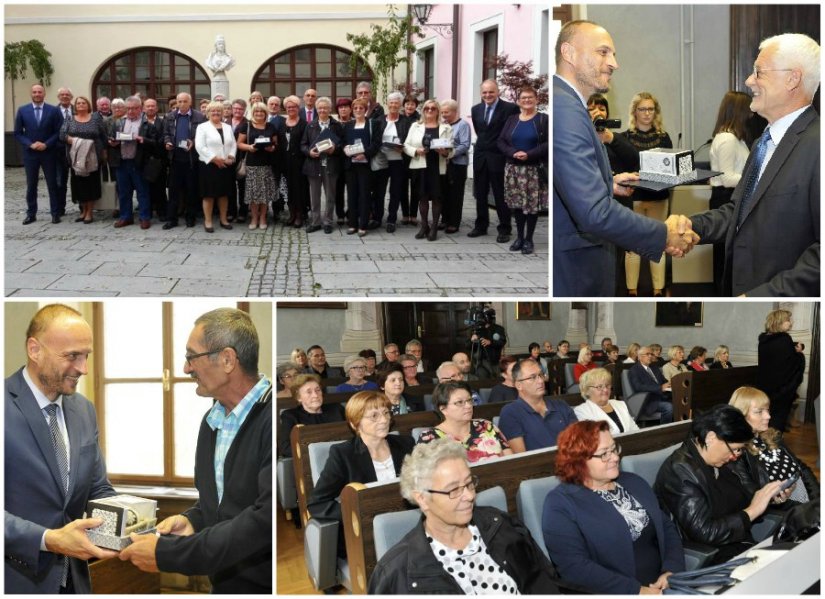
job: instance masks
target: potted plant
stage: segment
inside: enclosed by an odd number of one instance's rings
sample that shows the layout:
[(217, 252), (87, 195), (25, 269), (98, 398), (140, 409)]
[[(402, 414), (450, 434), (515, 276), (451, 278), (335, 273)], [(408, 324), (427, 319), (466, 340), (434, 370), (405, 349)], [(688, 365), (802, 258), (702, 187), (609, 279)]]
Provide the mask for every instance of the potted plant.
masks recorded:
[[(51, 61), (51, 54), (39, 40), (27, 40), (29, 41), (5, 42), (4, 55), (4, 65), (5, 77), (11, 80), (12, 114), (16, 116), (16, 103), (14, 82), (27, 77), (29, 67), (40, 83), (45, 86), (50, 85), (53, 68)], [(5, 166), (22, 166), (22, 150), (14, 138), (13, 130), (5, 132)]]

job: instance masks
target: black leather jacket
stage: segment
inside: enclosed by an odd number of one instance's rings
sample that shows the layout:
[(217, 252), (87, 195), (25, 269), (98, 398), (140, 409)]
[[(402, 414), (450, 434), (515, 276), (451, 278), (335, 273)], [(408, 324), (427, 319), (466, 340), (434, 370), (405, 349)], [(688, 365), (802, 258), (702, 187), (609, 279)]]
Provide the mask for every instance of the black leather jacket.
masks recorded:
[[(556, 594), (560, 591), (555, 580), (556, 572), (546, 556), (539, 548), (524, 525), (517, 520), (495, 508), (475, 506), (472, 521), (478, 528), (492, 558), (513, 578), (522, 594)], [(462, 589), (434, 556), (425, 535), (423, 521), (382, 557), (370, 578), (368, 594), (463, 594)]]
[[(683, 538), (714, 546), (752, 540), (750, 519), (743, 509), (718, 518), (713, 516), (713, 499), (708, 489), (717, 482), (709, 477), (703, 461), (692, 439), (688, 439), (670, 456), (665, 460), (658, 473), (654, 489), (664, 510), (672, 515)], [(743, 480), (739, 477), (748, 495), (752, 495), (758, 490), (752, 480)]]

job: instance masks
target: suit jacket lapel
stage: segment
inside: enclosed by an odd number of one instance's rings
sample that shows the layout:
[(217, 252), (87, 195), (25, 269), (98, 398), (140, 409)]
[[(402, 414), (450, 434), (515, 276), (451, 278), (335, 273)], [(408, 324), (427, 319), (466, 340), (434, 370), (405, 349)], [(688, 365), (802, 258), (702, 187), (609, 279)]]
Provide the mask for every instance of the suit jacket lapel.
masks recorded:
[(16, 375), (17, 390), (10, 390), (13, 396), (13, 401), (23, 415), (54, 479), (56, 484), (65, 500), (65, 493), (58, 466), (54, 448), (52, 444), (50, 431), (46, 420), (24, 378), (20, 369)]
[(775, 149), (759, 181), (744, 218), (746, 219), (756, 206), (782, 168), (797, 144), (801, 134), (807, 127), (812, 119), (811, 111), (814, 109), (810, 107), (801, 114), (787, 130), (780, 143)]

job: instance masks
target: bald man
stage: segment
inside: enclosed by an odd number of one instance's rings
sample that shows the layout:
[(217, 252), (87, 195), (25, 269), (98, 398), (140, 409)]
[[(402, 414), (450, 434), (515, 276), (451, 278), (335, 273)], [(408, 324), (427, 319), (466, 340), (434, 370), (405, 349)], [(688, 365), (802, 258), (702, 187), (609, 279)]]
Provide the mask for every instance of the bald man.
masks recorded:
[(116, 495), (107, 477), (98, 441), (97, 420), (93, 404), (76, 392), (79, 379), (88, 372), (88, 359), (92, 349), (92, 330), (79, 312), (67, 306), (54, 303), (39, 310), (30, 323), (26, 335), (27, 365), (6, 379), (5, 392), (5, 593), (91, 593), (87, 559), (113, 557), (117, 553), (96, 547), (88, 540), (86, 529), (101, 525), (101, 519), (82, 519), (88, 500)]

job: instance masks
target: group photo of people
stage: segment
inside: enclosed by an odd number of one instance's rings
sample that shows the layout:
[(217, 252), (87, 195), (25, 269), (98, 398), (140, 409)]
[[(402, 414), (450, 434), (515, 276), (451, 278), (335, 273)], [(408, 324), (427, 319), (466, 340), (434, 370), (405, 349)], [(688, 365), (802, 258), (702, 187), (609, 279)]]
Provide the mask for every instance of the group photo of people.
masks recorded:
[[(7, 295), (45, 294), (57, 288), (73, 292), (105, 287), (120, 295), (310, 296), (384, 294), (388, 288), (416, 296), (437, 288), (451, 294), (498, 288), (547, 296), (549, 242), (549, 7), (540, 5), (351, 5), (340, 11), (335, 6), (311, 3), (303, 10), (239, 8), (237, 19), (182, 8), (169, 15), (142, 8), (137, 16), (112, 7), (103, 18), (93, 10), (58, 10), (46, 28), (33, 8), (14, 7), (6, 25), (10, 65), (6, 97), (6, 182)], [(216, 286), (187, 267), (171, 271), (161, 266), (211, 263), (215, 254), (233, 275)], [(458, 288), (447, 280), (456, 262), (476, 260), (479, 269)], [(124, 271), (105, 258), (135, 247), (148, 249), (127, 258), (134, 265)], [(80, 270), (63, 251), (71, 247), (91, 253)], [(99, 19), (129, 24), (130, 36), (118, 36)], [(77, 62), (56, 49), (72, 44), (86, 59)], [(171, 23), (184, 21), (193, 24), (180, 36)], [(522, 266), (514, 273), (505, 257), (515, 257)], [(366, 272), (386, 273), (387, 277), (362, 277)], [(72, 24), (83, 21), (80, 40)]]
[[(659, 7), (653, 11), (645, 6), (575, 6), (561, 22), (555, 46), (553, 161), (554, 185), (553, 232), (553, 296), (819, 297), (820, 146), (819, 125), (820, 48), (819, 8), (788, 5), (770, 10), (755, 6)], [(654, 19), (664, 26), (641, 33), (630, 22)], [(680, 40), (690, 36), (691, 52), (680, 54)], [(649, 52), (657, 46), (669, 61), (656, 61)], [(689, 20), (692, 34), (679, 29), (679, 19)], [(773, 225), (780, 220), (784, 224), (781, 234)], [(756, 30), (751, 27), (754, 18), (763, 24)]]
[[(277, 586), (279, 593), (338, 592), (381, 594), (479, 594), (486, 590), (512, 593), (662, 594), (692, 589), (689, 572), (726, 563), (770, 542), (789, 510), (819, 511), (817, 423), (819, 374), (814, 367), (818, 305), (798, 301), (790, 311), (764, 303), (705, 303), (702, 327), (654, 325), (653, 303), (552, 303), (546, 321), (521, 320), (515, 303), (430, 305), (420, 302), (401, 308), (366, 302), (320, 308), (281, 302), (278, 307), (276, 387), (280, 413), (277, 431), (279, 492), (277, 552), (286, 559), (279, 564)], [(443, 327), (421, 333), (415, 322), (432, 322), (437, 314)], [(357, 339), (376, 339), (358, 350)], [(530, 505), (532, 489), (544, 490)], [(386, 514), (391, 508), (411, 515)], [(363, 568), (367, 579), (352, 576)], [(372, 529), (365, 541), (362, 526)]]

